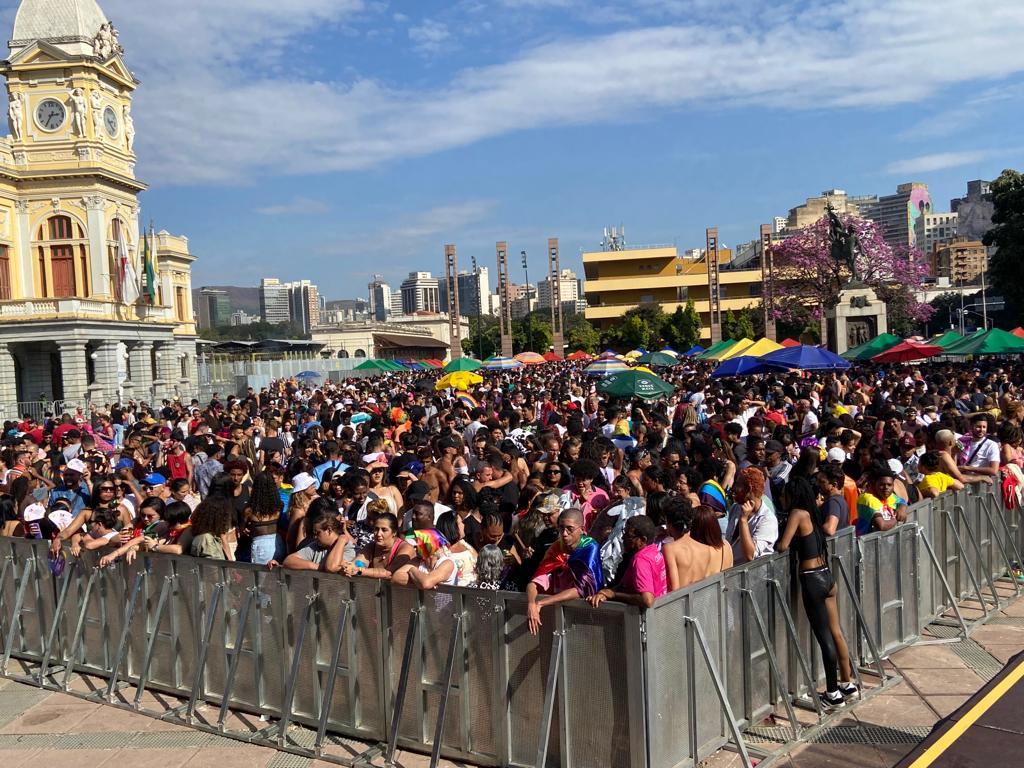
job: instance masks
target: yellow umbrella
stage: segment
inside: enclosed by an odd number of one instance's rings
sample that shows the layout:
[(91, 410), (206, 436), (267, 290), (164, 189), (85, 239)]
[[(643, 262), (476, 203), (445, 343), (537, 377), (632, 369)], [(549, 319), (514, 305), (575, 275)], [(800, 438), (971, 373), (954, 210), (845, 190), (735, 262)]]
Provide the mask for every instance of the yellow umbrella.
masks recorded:
[(459, 390), (466, 390), (473, 386), (483, 382), (483, 377), (471, 371), (456, 371), (444, 375), (435, 385), (435, 390), (439, 391), (444, 389), (451, 388)]
[(754, 341), (748, 338), (745, 338), (740, 340), (734, 345), (725, 351), (711, 358), (721, 361), (740, 355), (746, 356), (746, 350), (754, 345)]
[[(740, 354), (753, 357), (760, 357), (783, 348), (781, 345), (766, 338), (762, 338), (746, 349)], [(727, 355), (730, 357), (733, 355)]]
[(638, 350), (632, 350), (623, 356), (628, 360), (632, 360), (641, 357), (643, 353)]
[(649, 368), (645, 366), (638, 366), (632, 370), (643, 372), (653, 375), (657, 375)]

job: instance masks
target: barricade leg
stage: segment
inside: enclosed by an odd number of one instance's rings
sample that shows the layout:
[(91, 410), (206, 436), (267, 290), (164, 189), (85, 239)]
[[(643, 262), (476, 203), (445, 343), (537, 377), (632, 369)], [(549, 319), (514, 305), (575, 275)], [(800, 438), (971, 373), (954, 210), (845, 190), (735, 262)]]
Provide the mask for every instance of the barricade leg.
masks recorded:
[(411, 671), (412, 659), (419, 629), (420, 609), (411, 610), (403, 653), (403, 657), (398, 686), (396, 693), (393, 715), (384, 763), (389, 766), (393, 765), (404, 702), (408, 685), (408, 679)]
[(53, 648), (65, 609), (67, 596), (70, 587), (72, 574), (76, 573), (81, 563), (76, 559), (63, 573), (58, 599), (55, 608), (52, 625), (46, 639), (37, 679), (40, 686), (45, 684), (53, 651)]
[[(973, 586), (985, 618), (988, 619), (988, 605), (986, 601), (982, 590), (973, 568), (970, 564), (966, 549), (957, 529), (955, 523), (949, 510), (943, 510), (960, 553), (960, 562), (966, 569), (969, 579)], [(965, 524), (970, 531), (969, 523), (966, 520), (966, 515), (963, 514), (963, 508), (958, 505), (955, 507), (961, 509), (961, 515), (964, 519)]]
[(817, 689), (817, 683), (812, 674), (809, 664), (800, 651), (800, 641), (798, 633), (780, 584), (776, 578), (768, 581), (775, 593), (777, 607), (781, 609), (785, 627), (792, 647), (795, 651), (796, 657), (808, 687), (810, 701), (820, 719), (823, 714), (821, 703), (815, 693)]
[(339, 666), (343, 642), (347, 634), (349, 610), (355, 605), (351, 599), (342, 601), (331, 659), (331, 665), (325, 682), (316, 738), (314, 744), (314, 752), (318, 758), (322, 756), (323, 744), (325, 737)]
[(153, 629), (148, 640), (141, 668), (133, 706), (138, 710), (141, 706), (141, 702), (148, 680), (152, 659), (159, 632), (160, 623), (164, 613), (176, 574), (164, 577), (153, 622)]
[[(690, 617), (684, 617), (690, 639), (690, 645), (696, 644), (699, 648), (711, 677), (718, 699), (744, 767), (752, 768), (752, 764), (743, 739), (729, 703), (727, 693), (707, 643), (700, 622)], [(692, 741), (695, 763), (697, 762), (697, 741)], [(695, 713), (695, 707), (691, 707), (691, 711)]]
[[(451, 686), (451, 680), (457, 651), (461, 645), (460, 638), (465, 614), (461, 612), (455, 615), (455, 621), (452, 626), (447, 657), (442, 684), (443, 688), (439, 704), (438, 717), (434, 733), (434, 739), (430, 764), (430, 768), (436, 768), (439, 762), (444, 730), (446, 712)], [(465, 697), (465, 691), (461, 692)]]
[(140, 570), (135, 576), (128, 604), (126, 605), (122, 630), (111, 671), (110, 678), (104, 696), (107, 702), (112, 701), (114, 691), (118, 684), (118, 674), (126, 652), (131, 629), (131, 623), (135, 610), (143, 579), (146, 578), (144, 570)]
[(98, 568), (93, 568), (90, 572), (75, 628), (71, 641), (61, 686), (65, 691), (70, 690), (70, 678), (73, 673), (78, 659), (79, 649), (84, 631), (89, 602), (98, 574)]
[(967, 517), (965, 508), (959, 506), (963, 519), (964, 525), (971, 543), (977, 553), (982, 569), (981, 578), (983, 582), (987, 583), (993, 598), (994, 607), (998, 608), (1001, 604), (998, 593), (996, 592), (992, 575), (993, 567), (984, 567), (987, 560), (978, 537), (975, 533)]
[(246, 597), (239, 614), (239, 621), (233, 648), (229, 653), (230, 657), (217, 723), (218, 730), (223, 731), (239, 662), (241, 654), (240, 652), (249, 623), (249, 614), (256, 596), (257, 589), (251, 586), (247, 591)]
[[(781, 692), (786, 690), (786, 686), (781, 674), (773, 648), (769, 641), (768, 635), (751, 589), (741, 589), (741, 594), (746, 597), (753, 615), (757, 629), (766, 652), (770, 668), (776, 684)], [(794, 741), (799, 739), (800, 730), (789, 695), (784, 695), (783, 699), (793, 731), (793, 737)]]
[(277, 726), (277, 743), (279, 747), (284, 747), (287, 739), (287, 732), (290, 724), (292, 707), (306, 633), (314, 606), (320, 597), (317, 593), (305, 595), (306, 605), (302, 613), (296, 634), (289, 677), (285, 689), (281, 707), (281, 718)]
[(20, 618), (29, 579), (34, 563), (34, 559), (29, 559), (24, 564), (22, 571), (22, 578), (18, 586), (10, 625), (7, 633), (2, 661), (0, 665), (0, 674), (7, 674), (9, 662), (13, 649), (16, 631), (20, 625)]
[(852, 582), (841, 559), (835, 558), (850, 599), (855, 609), (861, 632), (865, 638), (874, 659), (879, 678), (884, 682), (886, 676), (880, 656), (864, 616)]
[[(1001, 531), (1005, 538), (997, 538), (997, 543), (1007, 563), (1007, 576), (1014, 586), (1015, 596), (1020, 596), (1021, 592), (1020, 584), (1013, 574), (1014, 566), (1021, 566), (1021, 557), (1013, 534), (999, 506), (991, 494), (985, 494), (981, 499), (981, 506), (989, 520), (991, 528), (995, 528), (994, 519), (998, 519)], [(1010, 549), (1005, 548), (1008, 543)]]
[(197, 656), (196, 672), (189, 700), (186, 706), (186, 722), (194, 723), (196, 705), (203, 689), (205, 669), (212, 633), (217, 617), (217, 610), (222, 593), (226, 587), (226, 583), (220, 582), (215, 587), (210, 599), (210, 603), (208, 607), (208, 614)]
[(925, 547), (926, 552), (933, 567), (938, 575), (944, 590), (948, 598), (963, 632), (965, 638), (968, 634), (968, 627), (959, 608), (957, 596), (954, 595), (943, 570), (939, 563), (930, 541), (922, 529), (919, 528), (918, 534)]

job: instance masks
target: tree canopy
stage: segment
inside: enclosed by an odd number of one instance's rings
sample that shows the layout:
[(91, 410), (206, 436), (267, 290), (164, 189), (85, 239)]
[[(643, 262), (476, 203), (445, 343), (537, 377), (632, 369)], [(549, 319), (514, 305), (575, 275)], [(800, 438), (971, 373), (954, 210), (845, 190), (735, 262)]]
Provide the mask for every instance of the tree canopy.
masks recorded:
[(994, 207), (993, 226), (984, 238), (984, 244), (997, 249), (990, 262), (991, 281), (1005, 297), (1007, 307), (1016, 307), (1014, 318), (1019, 319), (1024, 313), (1024, 174), (1008, 168), (991, 184)]

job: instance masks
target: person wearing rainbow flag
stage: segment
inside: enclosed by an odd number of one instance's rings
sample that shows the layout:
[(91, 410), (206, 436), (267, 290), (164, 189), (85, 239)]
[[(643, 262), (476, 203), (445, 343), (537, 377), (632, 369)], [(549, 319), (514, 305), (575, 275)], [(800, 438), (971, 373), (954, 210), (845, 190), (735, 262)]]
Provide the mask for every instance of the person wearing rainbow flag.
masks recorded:
[(551, 545), (526, 590), (528, 601), (527, 614), (528, 626), (531, 634), (537, 635), (542, 624), (540, 611), (542, 607), (580, 598), (585, 599), (595, 594), (603, 582), (603, 573), (600, 557), (600, 548), (596, 541), (584, 533), (584, 516), (579, 508), (570, 508), (563, 511), (558, 518), (558, 540)]

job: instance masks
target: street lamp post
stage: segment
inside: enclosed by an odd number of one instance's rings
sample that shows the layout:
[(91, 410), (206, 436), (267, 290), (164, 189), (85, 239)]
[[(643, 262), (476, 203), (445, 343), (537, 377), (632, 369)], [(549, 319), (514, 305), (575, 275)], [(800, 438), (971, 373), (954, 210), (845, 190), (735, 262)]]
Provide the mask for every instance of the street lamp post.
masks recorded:
[(528, 273), (527, 251), (522, 250), (521, 255), (526, 283), (526, 290), (527, 312), (526, 316), (528, 340), (528, 348), (532, 351), (532, 321), (531, 312), (530, 285)]
[(480, 288), (480, 273), (475, 256), (471, 256), (471, 261), (475, 277), (476, 311), (477, 326), (476, 330), (477, 336), (477, 344), (478, 360), (483, 360), (482, 349), (482, 330), (481, 326), (482, 304), (482, 298)]

